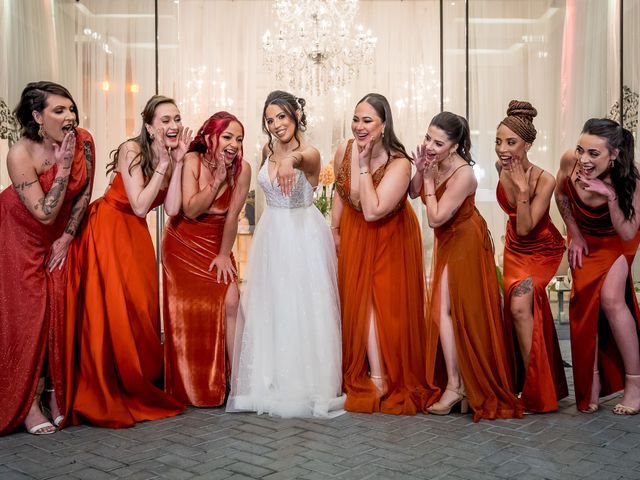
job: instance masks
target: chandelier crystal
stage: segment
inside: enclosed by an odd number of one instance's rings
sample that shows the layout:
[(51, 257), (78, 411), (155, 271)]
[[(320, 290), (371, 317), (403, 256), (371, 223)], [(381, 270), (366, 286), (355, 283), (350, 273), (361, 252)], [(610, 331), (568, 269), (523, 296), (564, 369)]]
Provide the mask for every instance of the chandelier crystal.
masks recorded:
[(360, 24), (352, 29), (358, 8), (358, 0), (274, 0), (274, 9), (278, 17), (277, 29), (278, 33), (273, 35), (267, 30), (263, 36), (262, 45), (265, 55), (265, 66), (275, 73), (276, 80), (285, 81), (292, 90), (319, 95), (325, 93), (329, 90), (337, 91), (359, 75), (361, 65), (372, 65), (377, 38)]

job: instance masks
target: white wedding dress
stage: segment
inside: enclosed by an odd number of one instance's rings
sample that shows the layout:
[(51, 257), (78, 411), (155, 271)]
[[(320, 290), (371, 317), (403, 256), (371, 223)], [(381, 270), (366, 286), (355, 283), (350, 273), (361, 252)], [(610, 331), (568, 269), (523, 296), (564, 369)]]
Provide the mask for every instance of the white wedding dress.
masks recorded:
[(313, 189), (303, 172), (296, 170), (296, 182), (290, 198), (283, 196), (275, 180), (271, 183), (268, 171), (269, 162), (265, 161), (256, 178), (265, 193), (267, 206), (255, 230), (247, 268), (247, 283), (242, 294), (232, 371), (231, 390), (226, 408), (227, 412), (252, 411), (283, 417), (332, 417), (343, 413), (344, 397), (341, 393), (342, 382), (340, 316), (335, 250), (330, 230), (324, 218), (313, 204)]

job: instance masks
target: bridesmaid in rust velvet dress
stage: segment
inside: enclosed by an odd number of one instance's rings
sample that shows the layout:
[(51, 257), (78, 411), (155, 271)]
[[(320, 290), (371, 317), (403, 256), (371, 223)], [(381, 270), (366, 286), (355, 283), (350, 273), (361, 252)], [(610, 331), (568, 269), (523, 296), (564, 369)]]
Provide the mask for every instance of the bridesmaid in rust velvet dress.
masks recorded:
[(563, 237), (550, 220), (549, 207), (555, 184), (554, 176), (529, 162), (527, 154), (537, 135), (532, 120), (538, 113), (530, 103), (512, 100), (509, 105), (506, 118), (497, 127), (495, 149), (499, 159), (496, 165), (500, 175), (497, 191), (497, 200), (501, 207), (509, 216), (505, 238), (503, 283), (505, 295), (504, 317), (507, 330), (507, 341), (515, 337), (518, 347), (516, 391), (520, 392), (524, 410), (531, 412), (549, 412), (558, 410), (558, 400), (568, 396), (568, 391), (559, 344), (546, 291), (546, 287), (555, 274), (562, 259), (565, 248)]
[[(10, 150), (7, 158), (8, 170), (12, 184), (0, 194), (0, 328), (0, 434), (10, 433), (23, 423), (31, 434), (51, 434), (63, 419), (59, 406), (64, 405), (62, 342), (67, 252), (91, 197), (95, 150), (92, 137), (87, 131), (76, 127), (78, 119), (76, 104), (66, 88), (51, 82), (36, 82), (26, 85), (15, 113), (22, 127), (22, 137)], [(49, 403), (54, 425), (40, 411), (39, 400), (44, 385), (44, 376), (52, 388)]]
[(182, 160), (191, 139), (190, 129), (182, 127), (180, 113), (172, 99), (157, 95), (148, 101), (142, 113), (143, 124), (139, 135), (122, 143), (113, 153), (113, 159), (107, 170), (115, 172), (112, 183), (104, 196), (89, 205), (86, 220), (69, 255), (69, 280), (67, 288), (66, 367), (74, 381), (67, 384), (66, 411), (68, 424), (89, 423), (99, 426), (117, 428), (130, 426), (140, 421), (158, 419), (178, 414), (184, 406), (162, 390), (163, 351), (160, 341), (160, 322), (155, 254), (146, 221), (147, 212), (163, 202), (168, 215), (176, 215), (180, 210)]
[(599, 397), (608, 395), (624, 388), (624, 395), (612, 412), (619, 415), (634, 415), (640, 412), (640, 351), (638, 334), (640, 326), (640, 313), (631, 275), (631, 266), (640, 242), (638, 227), (640, 223), (640, 176), (634, 160), (634, 141), (632, 133), (611, 120), (593, 118), (585, 123), (575, 151), (568, 151), (563, 155), (557, 177), (556, 200), (567, 228), (569, 240), (569, 263), (572, 270), (572, 287), (569, 316), (570, 321), (572, 360), (577, 408), (584, 413), (593, 413), (599, 409)]
[(189, 152), (185, 157), (182, 180), (182, 214), (172, 217), (165, 230), (162, 246), (164, 289), (165, 353), (165, 390), (181, 402), (201, 407), (219, 406), (224, 403), (227, 390), (227, 376), (233, 351), (239, 296), (236, 266), (231, 250), (236, 237), (239, 214), (245, 202), (250, 183), (251, 173), (250, 165), (243, 161), (243, 148), (244, 128), (236, 117), (226, 112), (217, 112), (203, 124), (189, 148)]

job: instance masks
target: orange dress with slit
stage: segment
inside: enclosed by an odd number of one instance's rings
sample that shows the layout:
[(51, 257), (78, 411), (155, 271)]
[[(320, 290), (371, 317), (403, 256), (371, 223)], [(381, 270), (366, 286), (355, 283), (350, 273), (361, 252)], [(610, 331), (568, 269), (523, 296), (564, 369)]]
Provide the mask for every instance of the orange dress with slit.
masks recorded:
[[(160, 339), (159, 322), (158, 283), (154, 250), (146, 219), (135, 215), (129, 202), (119, 171), (105, 195), (90, 205), (83, 225), (69, 254), (69, 277), (67, 286), (66, 319), (66, 366), (73, 381), (66, 384), (65, 424), (88, 423), (103, 427), (118, 428), (131, 426), (140, 421), (160, 419), (180, 413), (185, 407), (162, 390), (163, 351)], [(161, 190), (154, 202), (152, 208), (162, 203), (166, 192)]]
[(574, 384), (577, 408), (586, 411), (590, 402), (594, 363), (596, 352), (601, 386), (600, 396), (606, 396), (624, 388), (624, 368), (621, 356), (606, 317), (600, 306), (601, 292), (606, 276), (613, 264), (620, 256), (624, 256), (629, 268), (625, 292), (625, 302), (636, 322), (637, 328), (640, 328), (640, 311), (635, 294), (631, 272), (631, 266), (640, 242), (640, 232), (631, 240), (623, 241), (614, 229), (607, 204), (596, 207), (586, 206), (579, 197), (574, 185), (569, 176), (565, 190), (571, 204), (573, 215), (589, 250), (589, 255), (582, 255), (582, 268), (572, 268), (572, 284), (569, 313)]
[[(40, 377), (45, 376), (44, 367), (54, 387), (58, 406), (64, 403), (64, 383), (63, 342), (64, 306), (67, 266), (50, 272), (46, 267), (48, 262), (53, 242), (63, 234), (70, 218), (73, 205), (88, 183), (92, 183), (93, 177), (89, 177), (88, 164), (93, 170), (95, 149), (92, 137), (85, 129), (77, 128), (75, 150), (66, 191), (58, 214), (53, 224), (45, 225), (34, 218), (20, 199), (12, 184), (0, 193), (0, 421), (0, 435), (10, 433), (24, 422), (33, 400)], [(52, 189), (58, 166), (55, 164), (38, 176), (38, 180), (45, 195)], [(47, 365), (43, 365), (45, 357)]]
[[(350, 200), (350, 187), (352, 140), (350, 140), (336, 182), (336, 188), (344, 203), (340, 224), (340, 248), (338, 258), (338, 282), (341, 305), (343, 345), (343, 389), (347, 395), (345, 409), (354, 412), (381, 412), (395, 414), (413, 414), (424, 411), (428, 403), (436, 398), (426, 387), (424, 362), (426, 333), (424, 301), (425, 288), (421, 237), (419, 225), (413, 209), (405, 198), (385, 218), (372, 222), (366, 221), (360, 207)], [(367, 357), (367, 346), (370, 308), (373, 308), (380, 354), (388, 392), (381, 398), (370, 378)], [(380, 184), (388, 163), (372, 174), (374, 186)]]
[(500, 181), (496, 190), (498, 204), (509, 217), (506, 228), (504, 255), (503, 285), (504, 293), (504, 320), (507, 331), (507, 341), (513, 340), (514, 350), (519, 350), (518, 343), (510, 307), (512, 295), (516, 286), (529, 277), (533, 279), (533, 327), (528, 369), (525, 373), (520, 354), (513, 361), (517, 366), (516, 385), (517, 391), (521, 391), (522, 404), (525, 410), (535, 412), (550, 412), (558, 410), (558, 401), (569, 394), (558, 340), (546, 291), (546, 287), (554, 276), (562, 259), (565, 249), (564, 239), (551, 220), (548, 210), (538, 223), (527, 236), (517, 235), (517, 209), (509, 203)]
[[(227, 390), (227, 364), (225, 341), (225, 297), (230, 284), (216, 281), (217, 270), (208, 271), (210, 263), (219, 254), (227, 213), (217, 214), (203, 214), (193, 221), (181, 214), (172, 218), (165, 229), (162, 245), (165, 342), (165, 390), (181, 402), (201, 407), (223, 405)], [(232, 190), (228, 188), (214, 201), (213, 206), (217, 211), (226, 211), (231, 203)]]
[[(440, 341), (439, 325), (440, 311), (440, 287), (443, 270), (447, 267), (452, 320), (460, 374), (469, 405), (473, 411), (473, 420), (522, 417), (522, 408), (514, 392), (511, 363), (512, 355), (505, 340), (505, 329), (502, 322), (501, 301), (494, 257), (493, 243), (485, 221), (475, 207), (474, 195), (470, 195), (463, 202), (453, 217), (445, 224), (434, 229), (435, 237), (430, 292), (426, 363), (427, 367), (427, 379), (430, 385), (435, 385), (443, 392), (447, 383), (446, 367)], [(454, 171), (436, 190), (436, 198), (440, 200)]]

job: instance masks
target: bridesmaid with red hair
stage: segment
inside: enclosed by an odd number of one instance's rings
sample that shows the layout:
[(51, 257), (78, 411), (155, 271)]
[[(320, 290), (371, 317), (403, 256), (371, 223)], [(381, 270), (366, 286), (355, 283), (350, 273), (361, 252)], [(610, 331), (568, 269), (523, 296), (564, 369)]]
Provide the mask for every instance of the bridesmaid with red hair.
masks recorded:
[(495, 149), (498, 159), (496, 164), (500, 177), (497, 187), (497, 201), (509, 217), (505, 238), (503, 283), (505, 295), (504, 320), (508, 330), (507, 342), (516, 337), (519, 355), (514, 361), (517, 366), (516, 391), (521, 392), (523, 408), (530, 412), (549, 412), (558, 410), (558, 400), (569, 395), (557, 336), (546, 291), (546, 287), (555, 274), (562, 259), (565, 248), (563, 237), (551, 221), (549, 214), (550, 201), (555, 187), (555, 180), (552, 175), (529, 161), (528, 152), (536, 137), (536, 130), (532, 122), (538, 112), (530, 103), (514, 100), (509, 103), (506, 117), (497, 127)]
[(182, 213), (171, 218), (166, 228), (162, 244), (164, 291), (165, 355), (165, 390), (181, 402), (201, 407), (222, 405), (225, 399), (230, 361), (233, 357), (233, 348), (239, 299), (236, 264), (231, 251), (236, 237), (239, 214), (246, 200), (251, 178), (251, 166), (243, 160), (244, 127), (234, 115), (226, 112), (218, 112), (209, 118), (200, 128), (185, 157), (182, 178)]

